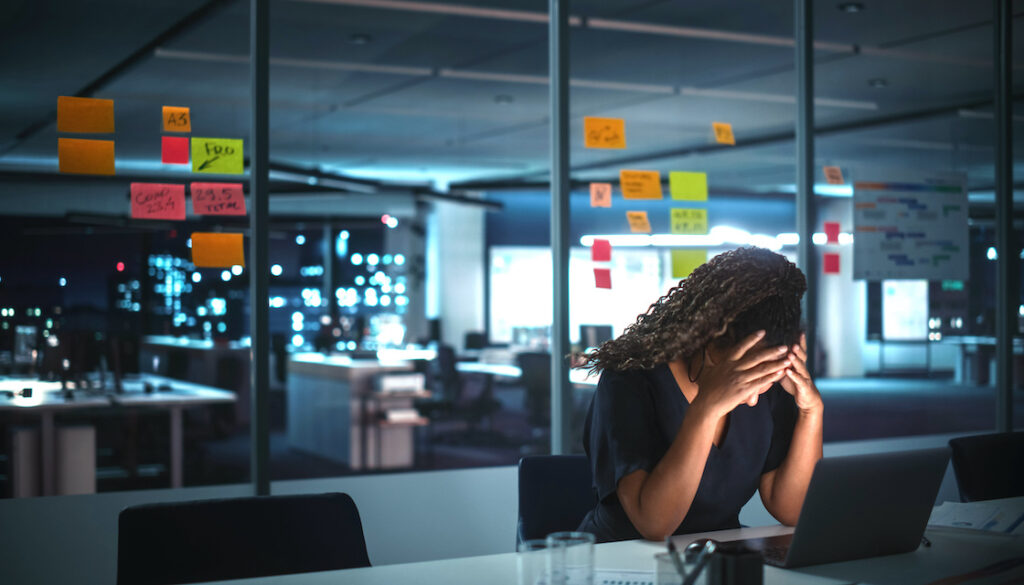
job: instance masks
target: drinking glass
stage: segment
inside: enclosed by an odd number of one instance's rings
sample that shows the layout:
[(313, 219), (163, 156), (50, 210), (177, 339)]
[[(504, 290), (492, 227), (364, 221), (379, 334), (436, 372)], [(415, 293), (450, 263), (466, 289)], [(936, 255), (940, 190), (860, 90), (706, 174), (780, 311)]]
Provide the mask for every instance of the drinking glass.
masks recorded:
[(549, 548), (546, 540), (540, 539), (522, 541), (517, 547), (517, 567), (518, 585), (548, 585)]
[(549, 550), (549, 585), (593, 585), (594, 565), (594, 548), (595, 538), (593, 534), (582, 532), (557, 532), (547, 536), (546, 540)]

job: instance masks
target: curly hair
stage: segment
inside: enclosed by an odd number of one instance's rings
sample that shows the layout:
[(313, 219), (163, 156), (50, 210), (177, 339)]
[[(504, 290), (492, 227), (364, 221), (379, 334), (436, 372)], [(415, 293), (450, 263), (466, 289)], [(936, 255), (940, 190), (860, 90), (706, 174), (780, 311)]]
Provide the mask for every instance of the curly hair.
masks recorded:
[(793, 345), (800, 337), (800, 301), (806, 289), (806, 280), (802, 272), (783, 256), (762, 248), (744, 247), (721, 253), (697, 268), (659, 299), (617, 338), (608, 341), (585, 356), (581, 367), (597, 372), (607, 369), (618, 370), (650, 369), (656, 365), (680, 359), (690, 359), (712, 342), (732, 345), (755, 331), (766, 330), (765, 343)]

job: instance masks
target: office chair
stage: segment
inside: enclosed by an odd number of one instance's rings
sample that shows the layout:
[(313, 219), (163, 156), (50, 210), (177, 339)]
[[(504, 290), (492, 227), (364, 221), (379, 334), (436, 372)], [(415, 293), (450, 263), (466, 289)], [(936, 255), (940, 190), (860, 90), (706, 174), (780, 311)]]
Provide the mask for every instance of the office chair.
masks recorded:
[(251, 497), (129, 506), (120, 513), (118, 533), (117, 585), (166, 585), (362, 567), (370, 566), (358, 510), (350, 496), (342, 493), (309, 495)]
[(549, 427), (550, 421), (551, 355), (546, 352), (523, 352), (516, 355), (516, 361), (522, 371), (521, 380), (524, 386), (524, 405), (527, 415), (528, 423), (533, 427)]
[(596, 504), (596, 497), (592, 484), (592, 476), (588, 459), (582, 455), (536, 455), (520, 458), (518, 469), (518, 495), (519, 507), (516, 539), (518, 544), (526, 540), (543, 538), (552, 532), (576, 530), (584, 517)]
[(966, 502), (1012, 497), (1024, 495), (1024, 432), (1009, 432), (956, 438), (949, 441), (952, 452), (952, 462), (954, 472), (960, 492), (961, 501)]

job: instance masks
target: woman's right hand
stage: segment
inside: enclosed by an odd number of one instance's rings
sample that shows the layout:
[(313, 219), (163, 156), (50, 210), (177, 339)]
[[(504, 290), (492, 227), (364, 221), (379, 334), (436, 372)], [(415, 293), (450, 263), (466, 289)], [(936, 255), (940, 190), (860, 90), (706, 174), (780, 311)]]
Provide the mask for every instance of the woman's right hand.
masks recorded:
[(787, 346), (782, 346), (759, 349), (754, 349), (766, 334), (763, 330), (748, 336), (732, 348), (725, 351), (718, 362), (713, 362), (705, 356), (706, 362), (697, 382), (698, 394), (694, 402), (702, 407), (711, 415), (717, 419), (732, 411), (739, 404), (746, 403), (752, 406), (756, 405), (757, 397), (768, 390), (777, 381), (784, 377), (786, 370), (790, 365)]

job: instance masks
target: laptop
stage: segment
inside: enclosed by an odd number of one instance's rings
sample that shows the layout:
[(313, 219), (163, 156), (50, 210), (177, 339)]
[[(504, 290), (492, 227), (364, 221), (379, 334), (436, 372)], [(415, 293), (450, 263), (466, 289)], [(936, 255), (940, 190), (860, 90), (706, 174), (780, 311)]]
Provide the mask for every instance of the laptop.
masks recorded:
[(768, 565), (790, 568), (910, 552), (919, 546), (948, 464), (949, 448), (827, 458), (816, 464), (797, 526), (792, 534), (771, 537), (722, 542), (723, 547), (753, 549), (760, 553)]

